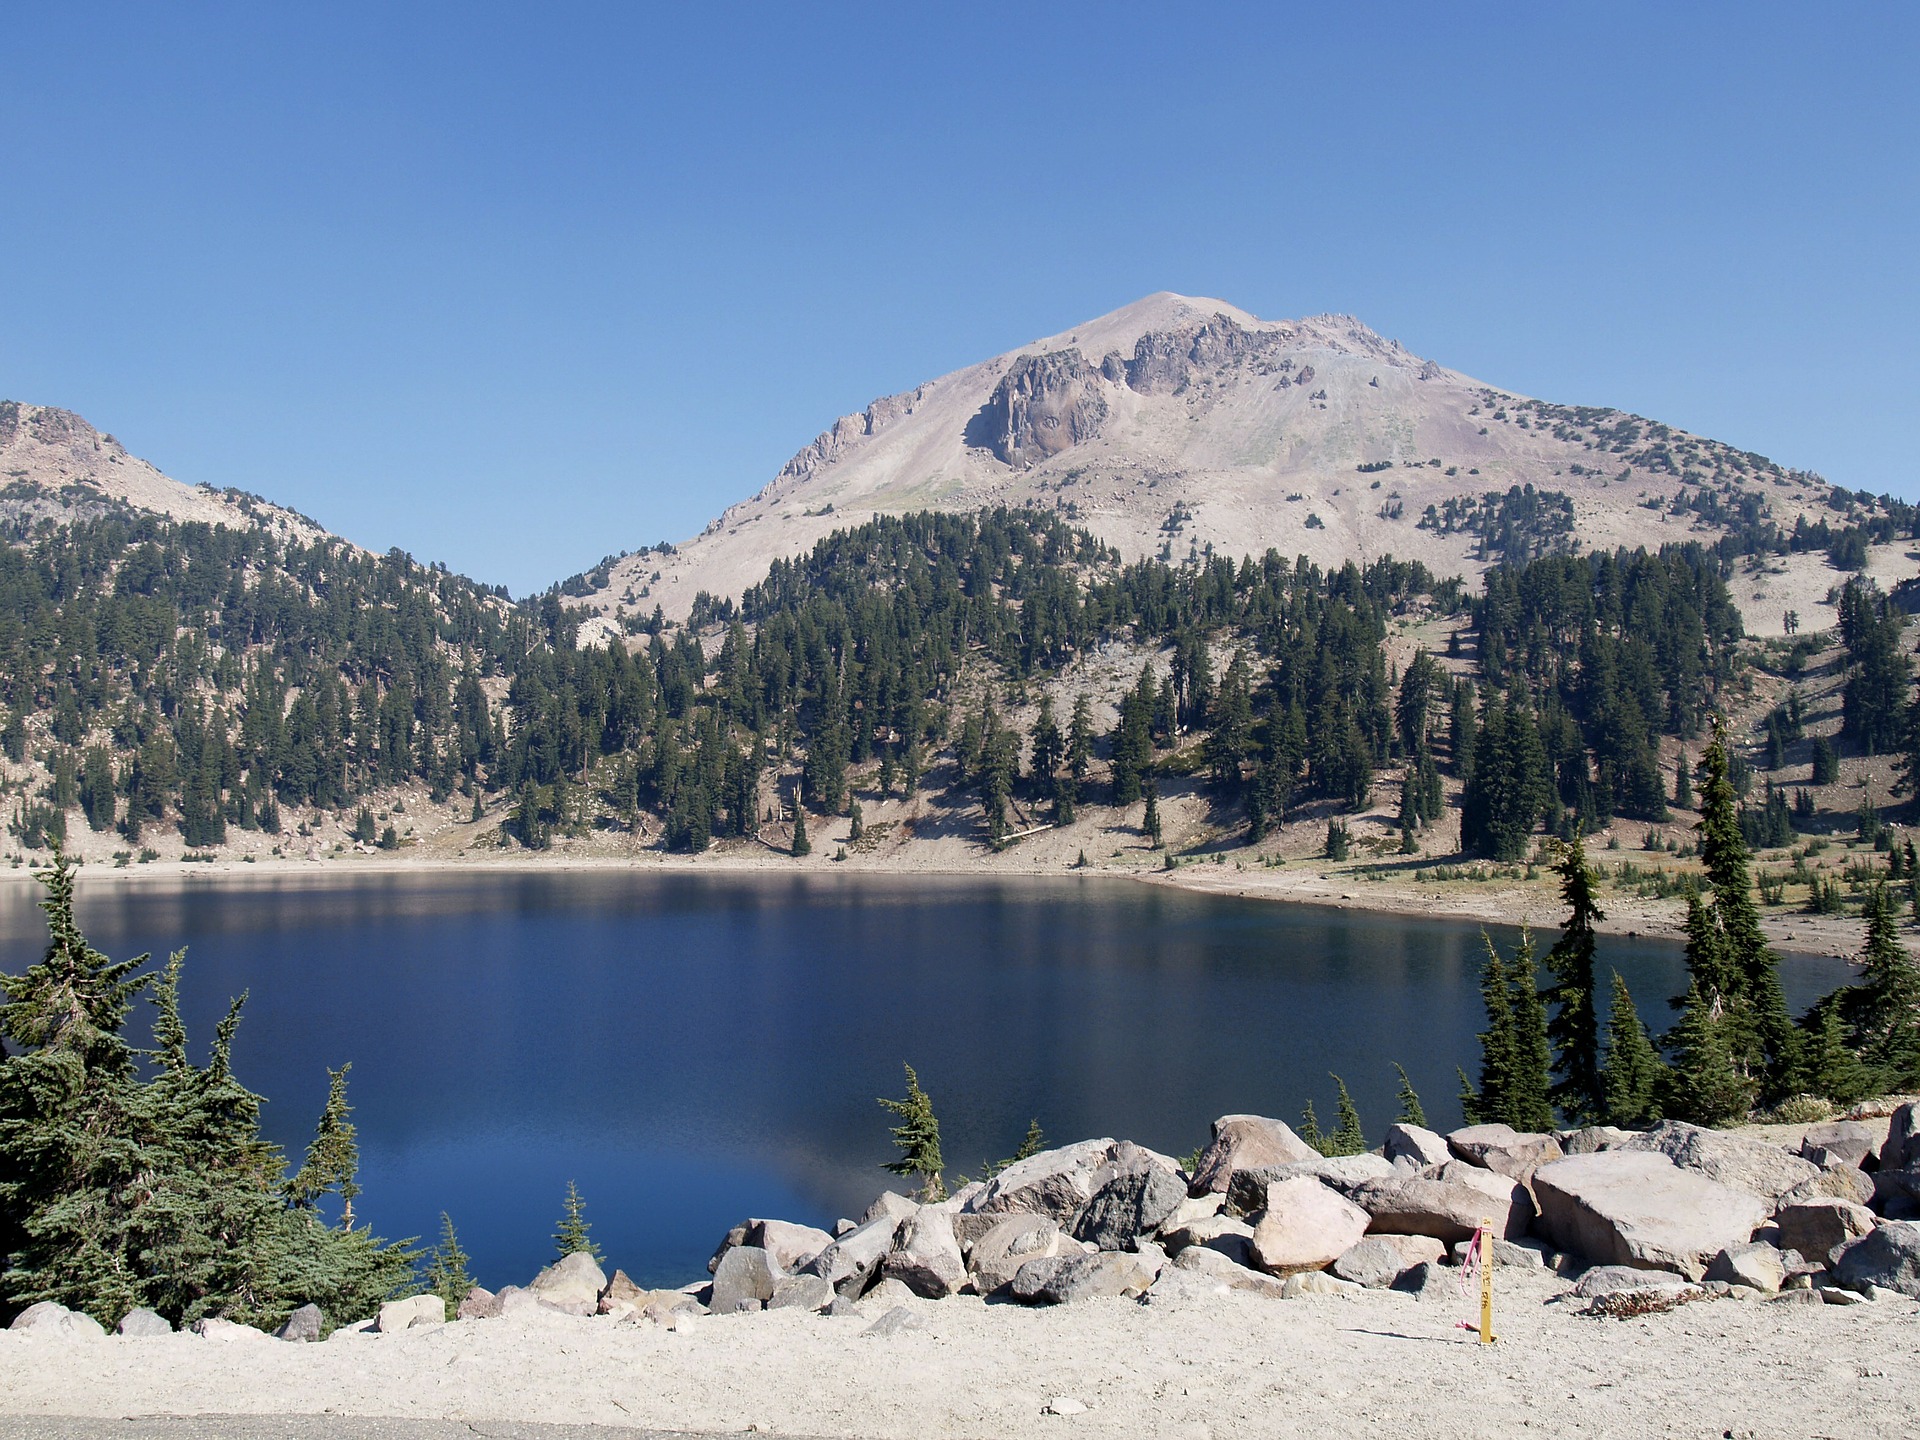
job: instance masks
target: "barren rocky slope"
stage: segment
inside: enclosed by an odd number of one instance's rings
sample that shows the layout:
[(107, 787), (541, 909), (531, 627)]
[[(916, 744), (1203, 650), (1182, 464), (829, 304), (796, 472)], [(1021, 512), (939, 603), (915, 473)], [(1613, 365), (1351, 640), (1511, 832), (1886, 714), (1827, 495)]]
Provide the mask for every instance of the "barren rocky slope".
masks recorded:
[(1483, 496), (1529, 485), (1568, 496), (1574, 512), (1543, 515), (1530, 533), (1588, 547), (1662, 543), (1711, 530), (1707, 522), (1668, 513), (1677, 491), (1704, 486), (1729, 501), (1755, 493), (1781, 526), (1825, 508), (1827, 485), (1758, 456), (1616, 410), (1549, 405), (1482, 382), (1415, 355), (1348, 315), (1266, 322), (1224, 302), (1160, 293), (1078, 327), (883, 399), (841, 419), (796, 455), (758, 495), (730, 508), (697, 537), (669, 553), (644, 551), (595, 570), (580, 602), (616, 618), (622, 610), (684, 618), (700, 590), (731, 597), (763, 577), (770, 558), (800, 552), (831, 531), (882, 513), (1031, 504), (1059, 510), (1132, 557), (1158, 553), (1178, 561), (1198, 545), (1237, 555), (1276, 549), (1326, 564), (1391, 554), (1423, 560), (1438, 573), (1476, 575), (1492, 557), (1460, 516)]
[(286, 537), (310, 540), (326, 534), (319, 525), (302, 515), (244, 492), (189, 485), (170, 478), (146, 461), (130, 455), (112, 435), (103, 433), (71, 411), (0, 400), (0, 523), (20, 530), (42, 519), (61, 521), (96, 516), (122, 507), (183, 520), (237, 526), (263, 525)]

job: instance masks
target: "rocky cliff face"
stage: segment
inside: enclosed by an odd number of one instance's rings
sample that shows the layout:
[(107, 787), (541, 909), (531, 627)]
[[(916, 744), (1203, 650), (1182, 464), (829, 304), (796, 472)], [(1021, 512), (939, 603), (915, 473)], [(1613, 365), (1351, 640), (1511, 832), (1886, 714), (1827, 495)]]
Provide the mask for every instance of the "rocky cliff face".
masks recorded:
[(617, 620), (622, 610), (685, 617), (699, 591), (732, 596), (763, 577), (770, 558), (802, 552), (827, 533), (882, 513), (1019, 504), (1053, 509), (1131, 556), (1158, 554), (1177, 561), (1210, 548), (1235, 556), (1275, 549), (1328, 566), (1390, 554), (1472, 577), (1490, 561), (1480, 534), (1449, 517), (1486, 514), (1514, 489), (1553, 492), (1552, 512), (1573, 517), (1548, 543), (1593, 548), (1712, 538), (1720, 532), (1673, 502), (1706, 486), (1732, 505), (1743, 491), (1783, 525), (1824, 505), (1827, 486), (1746, 452), (1613, 409), (1552, 404), (1478, 381), (1417, 355), (1346, 314), (1266, 322), (1224, 302), (1162, 294), (872, 404), (838, 422), (795, 456), (762, 492), (733, 506), (676, 554), (635, 556), (612, 567), (606, 586), (575, 601)]

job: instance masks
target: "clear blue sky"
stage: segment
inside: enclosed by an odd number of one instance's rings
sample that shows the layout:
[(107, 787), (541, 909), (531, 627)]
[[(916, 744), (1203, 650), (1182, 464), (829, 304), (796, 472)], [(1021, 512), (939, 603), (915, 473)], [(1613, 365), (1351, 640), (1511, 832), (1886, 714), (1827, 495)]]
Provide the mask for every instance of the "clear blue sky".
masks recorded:
[(0, 396), (74, 408), (179, 478), (259, 490), (376, 549), (395, 544), (524, 593), (621, 549), (693, 533), (844, 411), (1160, 289), (1223, 297), (1266, 317), (1349, 310), (1416, 351), (1485, 379), (1557, 400), (1625, 406), (1872, 490), (1920, 493), (1912, 420), (1920, 393), (1920, 6), (1727, 4), (1015, 5), (915, 6), (51, 5), (8, 9), (0, 223)]

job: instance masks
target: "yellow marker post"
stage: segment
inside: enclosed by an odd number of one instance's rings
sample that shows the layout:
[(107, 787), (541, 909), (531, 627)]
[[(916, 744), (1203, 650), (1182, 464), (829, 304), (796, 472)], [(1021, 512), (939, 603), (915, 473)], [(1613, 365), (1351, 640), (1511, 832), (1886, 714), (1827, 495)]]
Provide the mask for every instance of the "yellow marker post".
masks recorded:
[(1496, 1339), (1492, 1326), (1492, 1278), (1493, 1266), (1491, 1220), (1483, 1218), (1480, 1228), (1479, 1242), (1480, 1280), (1480, 1305), (1479, 1338), (1482, 1345), (1492, 1344)]

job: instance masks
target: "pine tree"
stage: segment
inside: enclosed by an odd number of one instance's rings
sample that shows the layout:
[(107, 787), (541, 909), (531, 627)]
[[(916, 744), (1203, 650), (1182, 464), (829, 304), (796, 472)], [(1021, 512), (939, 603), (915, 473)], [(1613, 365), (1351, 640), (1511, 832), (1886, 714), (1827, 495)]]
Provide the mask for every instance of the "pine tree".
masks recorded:
[(1040, 1153), (1044, 1146), (1044, 1134), (1036, 1118), (1032, 1118), (1021, 1142), (1009, 1163), (1018, 1163)]
[(338, 1195), (342, 1204), (341, 1227), (351, 1230), (353, 1222), (353, 1201), (360, 1192), (357, 1182), (358, 1158), (356, 1128), (349, 1118), (351, 1111), (346, 1095), (347, 1076), (352, 1067), (350, 1062), (337, 1070), (329, 1070), (329, 1096), (304, 1162), (286, 1186), (290, 1203), (298, 1209), (313, 1210), (328, 1195)]
[(1689, 762), (1686, 754), (1683, 749), (1677, 759), (1672, 803), (1675, 809), (1686, 810), (1692, 809), (1694, 800)]
[(1724, 1125), (1744, 1117), (1755, 1099), (1755, 1088), (1737, 1069), (1727, 1041), (1723, 1019), (1695, 977), (1680, 1003), (1680, 1019), (1665, 1040), (1672, 1057), (1660, 1100), (1662, 1115), (1705, 1126)]
[(552, 1237), (559, 1255), (563, 1258), (574, 1253), (585, 1252), (597, 1262), (604, 1258), (599, 1246), (591, 1237), (591, 1223), (585, 1219), (583, 1198), (580, 1194), (574, 1181), (570, 1179), (564, 1200), (563, 1216)]
[(901, 1153), (898, 1159), (886, 1163), (883, 1168), (897, 1176), (920, 1178), (922, 1198), (929, 1204), (946, 1198), (941, 1173), (944, 1167), (939, 1126), (930, 1098), (922, 1088), (912, 1065), (904, 1065), (907, 1082), (907, 1093), (904, 1099), (879, 1098), (878, 1103), (901, 1119), (901, 1124), (891, 1130), (894, 1143)]
[(1480, 1033), (1481, 1058), (1477, 1087), (1463, 1081), (1462, 1097), (1464, 1117), (1469, 1124), (1507, 1122), (1519, 1064), (1512, 999), (1512, 987), (1505, 962), (1489, 937), (1482, 933), (1486, 957), (1481, 970), (1481, 993), (1487, 1028)]
[(1342, 1078), (1333, 1073), (1337, 1093), (1336, 1108), (1337, 1128), (1327, 1139), (1322, 1152), (1332, 1156), (1358, 1155), (1364, 1152), (1367, 1146), (1357, 1109)]
[(1560, 895), (1569, 912), (1561, 936), (1547, 954), (1545, 965), (1553, 980), (1545, 998), (1555, 1008), (1547, 1029), (1555, 1049), (1553, 1100), (1572, 1123), (1593, 1123), (1607, 1110), (1600, 1065), (1595, 968), (1595, 922), (1605, 917), (1595, 898), (1599, 877), (1588, 862), (1578, 833), (1560, 848), (1554, 866), (1560, 880)]
[(1659, 1119), (1658, 1096), (1661, 1083), (1663, 1062), (1635, 1008), (1628, 986), (1616, 969), (1612, 978), (1612, 999), (1608, 1028), (1608, 1046), (1604, 1076), (1604, 1112), (1607, 1124), (1625, 1128), (1640, 1128)]
[(1145, 786), (1145, 807), (1142, 824), (1143, 832), (1148, 839), (1152, 848), (1159, 849), (1162, 839), (1162, 830), (1157, 798), (1157, 787), (1149, 780)]
[(1842, 992), (1838, 1010), (1844, 1015), (1860, 1058), (1874, 1073), (1877, 1085), (1887, 1091), (1902, 1091), (1920, 1085), (1920, 970), (1900, 940), (1898, 910), (1886, 886), (1878, 883), (1869, 892), (1865, 908), (1867, 935), (1860, 959), (1861, 981)]
[(448, 1315), (452, 1315), (477, 1283), (467, 1269), (469, 1257), (461, 1246), (449, 1215), (442, 1212), (440, 1239), (429, 1253), (422, 1277), (426, 1289), (440, 1298), (446, 1306)]
[(1551, 1097), (1551, 1046), (1548, 1038), (1546, 1006), (1539, 985), (1531, 932), (1523, 927), (1522, 938), (1509, 967), (1514, 992), (1513, 1005), (1516, 1064), (1505, 1122), (1519, 1132), (1547, 1132), (1555, 1127), (1555, 1115)]
[(1842, 1015), (1845, 993), (1827, 996), (1813, 1007), (1801, 1021), (1805, 1079), (1810, 1092), (1841, 1105), (1849, 1105), (1884, 1087), (1879, 1084), (1880, 1074), (1862, 1062)]
[(1309, 1098), (1304, 1105), (1301, 1121), (1298, 1131), (1299, 1138), (1307, 1145), (1323, 1154), (1327, 1153), (1327, 1138), (1321, 1132), (1312, 1100)]
[(1427, 1122), (1421, 1102), (1404, 1067), (1396, 1063), (1395, 1068), (1399, 1077), (1399, 1088), (1396, 1096), (1399, 1108), (1396, 1122), (1425, 1128)]
[(790, 852), (793, 857), (804, 857), (811, 853), (811, 845), (806, 830), (804, 806), (796, 795), (793, 810), (793, 825)]

